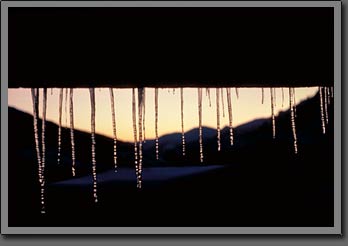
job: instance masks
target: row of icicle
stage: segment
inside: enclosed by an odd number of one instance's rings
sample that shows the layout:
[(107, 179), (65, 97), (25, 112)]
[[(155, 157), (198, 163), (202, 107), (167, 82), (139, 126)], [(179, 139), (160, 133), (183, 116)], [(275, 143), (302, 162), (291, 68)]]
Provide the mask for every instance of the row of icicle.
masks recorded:
[[(145, 141), (145, 88), (132, 88), (132, 114), (134, 141), (134, 159), (137, 185), (138, 189), (142, 187), (142, 164), (143, 158), (142, 145)], [(41, 137), (41, 151), (38, 126), (39, 110), (39, 89), (35, 88), (31, 90), (33, 105), (33, 116), (34, 136), (38, 167), (38, 173), (40, 188), (41, 213), (45, 213), (45, 159), (46, 155), (45, 132), (47, 101), (47, 89), (43, 88), (42, 124)], [(72, 163), (71, 168), (72, 176), (76, 175), (74, 127), (73, 88), (67, 89), (62, 88), (59, 92), (59, 112), (58, 143), (58, 150), (57, 163), (61, 164), (61, 144), (62, 112), (65, 89), (65, 113), (67, 117), (68, 105), (68, 96), (69, 98), (70, 133), (71, 151), (71, 157)], [(225, 89), (229, 122), (229, 130), (230, 146), (234, 144), (231, 88), (216, 88), (217, 144), (217, 151), (221, 150), (220, 108), (220, 101), (222, 105), (223, 118), (225, 116), (224, 95)], [(93, 197), (95, 202), (98, 202), (97, 189), (97, 179), (95, 141), (95, 89), (90, 87), (91, 115), (91, 153), (93, 188)], [(333, 87), (319, 87), (322, 132), (325, 134), (329, 119), (328, 114), (328, 107), (334, 94)], [(296, 129), (296, 111), (295, 88), (288, 88), (289, 92), (289, 103), (294, 152), (296, 155), (298, 152), (298, 143)], [(113, 135), (114, 141), (113, 156), (115, 172), (117, 171), (117, 142), (116, 117), (114, 92), (114, 88), (109, 88), (111, 105), (112, 123)], [(199, 157), (201, 162), (204, 162), (202, 119), (202, 100), (203, 88), (197, 88), (198, 97), (199, 135)], [(184, 89), (180, 87), (181, 130), (182, 146), (182, 155), (186, 154), (185, 143), (184, 114)], [(159, 158), (158, 112), (158, 88), (155, 88), (155, 154), (157, 161)], [(275, 109), (276, 105), (276, 92), (275, 88), (270, 88), (272, 135), (274, 140), (276, 136)], [(209, 101), (209, 106), (211, 106), (210, 88), (206, 88), (206, 95)], [(261, 103), (264, 104), (264, 88), (261, 88)], [(282, 96), (282, 107), (284, 104), (284, 88), (281, 88)], [(235, 87), (235, 93), (238, 100), (239, 97), (239, 90)], [(175, 89), (173, 89), (173, 94), (175, 93)]]

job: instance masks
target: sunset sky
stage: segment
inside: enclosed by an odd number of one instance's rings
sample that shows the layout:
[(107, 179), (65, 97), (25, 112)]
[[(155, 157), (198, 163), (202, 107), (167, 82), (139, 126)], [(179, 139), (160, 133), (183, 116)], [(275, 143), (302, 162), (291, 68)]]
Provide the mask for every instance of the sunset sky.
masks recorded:
[[(264, 89), (265, 95), (263, 105), (261, 102), (261, 88), (239, 88), (239, 99), (236, 98), (235, 90), (233, 87), (232, 91), (233, 125), (236, 126), (247, 122), (256, 118), (270, 117), (271, 113), (270, 98), (270, 91), (268, 87)], [(158, 124), (160, 136), (169, 133), (181, 131), (180, 110), (180, 91), (177, 87), (173, 95), (173, 89), (165, 89), (159, 89), (159, 120)], [(133, 141), (132, 118), (132, 89), (114, 89), (116, 113), (117, 134), (119, 139), (125, 141)], [(96, 132), (106, 136), (113, 137), (109, 88), (96, 88)], [(75, 129), (90, 132), (90, 98), (88, 88), (82, 89), (74, 89), (74, 119)], [(184, 116), (185, 132), (198, 126), (198, 109), (197, 88), (184, 88)], [(8, 105), (28, 113), (32, 113), (32, 102), (30, 89), (24, 89), (8, 89)], [(146, 88), (146, 111), (145, 115), (146, 119), (146, 139), (155, 138), (155, 123), (154, 88)], [(216, 127), (216, 115), (215, 88), (210, 88), (211, 100), (211, 108), (209, 105), (209, 100), (206, 94), (206, 90), (203, 88), (203, 125), (214, 128)], [(59, 89), (55, 88), (51, 96), (51, 89), (48, 90), (47, 115), (47, 120), (58, 123), (58, 107)], [(280, 88), (276, 88), (276, 112), (288, 109), (289, 107), (288, 89), (284, 88), (284, 105), (282, 108), (282, 92)], [(317, 86), (308, 88), (296, 88), (296, 103), (313, 96), (318, 90)], [(224, 90), (224, 97), (225, 117), (223, 117), (222, 108), (222, 104), (220, 103), (221, 127), (228, 126), (227, 98), (225, 88)], [(65, 126), (66, 119), (65, 108), (65, 100), (64, 98), (62, 115), (63, 119), (63, 126)], [(42, 101), (42, 97), (40, 97), (40, 106)], [(40, 118), (41, 116), (41, 105), (40, 107)], [(39, 94), (42, 95), (42, 89)]]

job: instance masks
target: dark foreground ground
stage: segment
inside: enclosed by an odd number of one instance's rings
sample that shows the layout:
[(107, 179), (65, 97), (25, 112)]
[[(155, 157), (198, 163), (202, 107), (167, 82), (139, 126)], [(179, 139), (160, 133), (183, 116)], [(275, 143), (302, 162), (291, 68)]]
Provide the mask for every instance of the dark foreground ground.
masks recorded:
[[(333, 226), (333, 194), (330, 180), (324, 180), (322, 175), (318, 176), (318, 172), (303, 172), (309, 165), (314, 167), (315, 163), (293, 163), (279, 162), (278, 170), (271, 170), (260, 163), (250, 171), (247, 165), (220, 166), (200, 172), (200, 167), (194, 167), (195, 172), (178, 176), (167, 180), (158, 179), (146, 180), (146, 168), (144, 172), (144, 184), (142, 190), (136, 190), (135, 185), (135, 179), (122, 178), (122, 180), (112, 179), (123, 172), (116, 174), (111, 171), (106, 174), (105, 180), (98, 183), (99, 202), (95, 204), (92, 198), (91, 182), (91, 178), (76, 182), (67, 181), (49, 185), (47, 192), (47, 212), (43, 216), (39, 212), (37, 191), (30, 186), (21, 187), (19, 192), (12, 195), (17, 203), (10, 203), (10, 225), (19, 226)], [(162, 168), (157, 168), (156, 173), (160, 173)], [(131, 170), (126, 171), (130, 176)], [(104, 174), (99, 175), (103, 180)], [(271, 172), (273, 175), (264, 175)], [(301, 165), (308, 166), (304, 169)]]

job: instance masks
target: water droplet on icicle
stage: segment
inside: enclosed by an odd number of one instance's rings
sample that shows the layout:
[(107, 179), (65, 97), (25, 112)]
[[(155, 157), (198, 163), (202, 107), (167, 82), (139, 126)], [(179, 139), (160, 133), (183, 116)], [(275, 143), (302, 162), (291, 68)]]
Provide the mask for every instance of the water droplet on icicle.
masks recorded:
[(73, 102), (73, 88), (70, 88), (70, 134), (71, 142), (72, 160), (72, 175), (75, 176), (75, 149), (74, 132), (74, 119)]
[(139, 166), (138, 173), (138, 182), (137, 187), (140, 188), (142, 187), (142, 165), (143, 155), (142, 151), (143, 135), (143, 117), (144, 97), (144, 93), (145, 89), (142, 87), (140, 88), (138, 88), (138, 117), (139, 137), (138, 145), (139, 157), (139, 163), (138, 168)]
[(291, 119), (291, 124), (293, 136), (293, 142), (295, 155), (296, 154), (298, 153), (297, 138), (296, 128), (295, 119), (295, 111), (294, 107), (295, 105), (294, 96), (295, 96), (294, 92), (294, 88), (289, 88), (289, 96)]
[(220, 99), (220, 89), (218, 88), (216, 88), (216, 106), (217, 122), (217, 147), (219, 152), (221, 149), (220, 132), (220, 111), (219, 107)]
[(231, 88), (226, 88), (227, 96), (228, 110), (229, 120), (229, 124), (230, 140), (230, 145), (232, 146), (234, 144), (233, 127), (233, 122), (232, 107)]
[(320, 109), (321, 115), (322, 131), (324, 135), (326, 131), (325, 120), (324, 104), (323, 99), (323, 97), (322, 88), (320, 85), (319, 89), (320, 101)]
[(57, 163), (60, 164), (61, 152), (61, 139), (62, 117), (62, 112), (63, 96), (63, 89), (60, 89), (59, 98), (59, 118), (58, 135), (58, 152)]
[(155, 146), (156, 156), (156, 160), (160, 159), (159, 158), (159, 145), (158, 128), (158, 88), (155, 88)]
[(93, 88), (89, 88), (91, 105), (91, 146), (92, 162), (92, 166), (93, 186), (93, 194), (94, 202), (96, 203), (98, 202), (97, 191), (97, 176), (96, 163), (96, 159), (95, 154), (96, 156), (95, 145), (96, 144), (95, 137), (95, 115), (96, 111), (95, 98), (95, 89)]
[(184, 122), (184, 101), (183, 92), (183, 88), (180, 88), (181, 107), (181, 125), (182, 141), (182, 155), (185, 156), (185, 139)]
[(211, 107), (211, 101), (210, 88), (206, 88), (206, 94), (208, 97), (209, 103), (209, 107)]
[(132, 119), (133, 127), (134, 145), (134, 159), (135, 167), (137, 182), (137, 186), (138, 188), (139, 179), (139, 175), (138, 156), (138, 148), (137, 132), (136, 109), (136, 101), (135, 92), (135, 88), (132, 88)]
[(224, 95), (223, 97), (224, 93), (223, 90), (224, 92), (223, 88), (220, 88), (221, 92), (221, 97), (222, 107), (223, 117), (225, 117), (225, 112), (224, 99)]
[(113, 88), (109, 88), (111, 104), (112, 118), (113, 136), (113, 143), (114, 141), (113, 149), (114, 165), (114, 169), (116, 173), (117, 171), (117, 139), (116, 122), (115, 108), (114, 97)]
[(202, 88), (198, 88), (198, 104), (199, 122), (199, 138), (200, 156), (200, 162), (203, 162), (203, 149), (202, 126)]
[(274, 140), (276, 136), (275, 120), (275, 116), (274, 111), (275, 106), (274, 89), (272, 88), (270, 88), (271, 100), (271, 109), (272, 125), (272, 136)]

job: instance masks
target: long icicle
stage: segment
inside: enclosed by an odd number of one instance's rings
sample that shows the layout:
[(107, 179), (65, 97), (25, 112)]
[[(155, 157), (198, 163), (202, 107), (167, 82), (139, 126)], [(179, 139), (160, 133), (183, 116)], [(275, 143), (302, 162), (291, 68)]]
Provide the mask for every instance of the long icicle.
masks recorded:
[(116, 123), (115, 106), (114, 99), (114, 95), (113, 88), (109, 88), (111, 104), (112, 118), (113, 136), (113, 141), (114, 143), (113, 148), (114, 166), (114, 171), (117, 172), (117, 138)]
[(222, 107), (223, 117), (225, 117), (225, 110), (224, 102), (224, 98), (223, 94), (224, 96), (223, 88), (220, 88), (221, 92), (221, 97)]
[(297, 116), (297, 110), (296, 101), (296, 97), (295, 88), (292, 88), (293, 100), (293, 104), (295, 119)]
[[(147, 142), (146, 141), (146, 135), (145, 120), (145, 114), (146, 98), (146, 91), (144, 87), (143, 92), (143, 120), (142, 124), (143, 128), (143, 143)], [(175, 93), (175, 89), (173, 89), (173, 93)]]
[(275, 107), (274, 98), (274, 89), (272, 88), (270, 88), (271, 100), (271, 109), (272, 125), (272, 135), (274, 140), (276, 136), (275, 120), (274, 107)]
[(199, 138), (200, 156), (200, 162), (203, 162), (203, 157), (204, 157), (203, 153), (203, 149), (202, 126), (202, 88), (198, 88), (198, 104), (199, 122)]
[(140, 188), (142, 187), (142, 164), (143, 156), (142, 152), (143, 134), (143, 117), (144, 97), (144, 88), (142, 87), (140, 88), (138, 88), (138, 117), (139, 137), (138, 145), (139, 157), (139, 172), (138, 183), (137, 187)]
[(320, 111), (321, 115), (322, 131), (324, 135), (326, 131), (325, 120), (325, 115), (324, 108), (323, 97), (322, 88), (323, 87), (319, 86), (320, 103)]
[(38, 126), (39, 103), (39, 89), (31, 89), (32, 98), (33, 106), (33, 117), (34, 135), (36, 152), (37, 156), (38, 168), (38, 173), (40, 188), (40, 194), (41, 213), (45, 213), (45, 207), (44, 192), (43, 187), (44, 189), (44, 183), (42, 167), (42, 160), (41, 156), (40, 149)]
[(134, 145), (134, 159), (135, 167), (137, 182), (137, 188), (138, 186), (139, 173), (138, 158), (138, 149), (137, 145), (138, 145), (137, 134), (137, 130), (136, 111), (136, 101), (135, 92), (135, 88), (132, 88), (132, 115), (133, 127)]
[(229, 124), (230, 140), (230, 145), (232, 146), (234, 144), (233, 127), (233, 122), (232, 107), (231, 88), (226, 88), (227, 96), (228, 109), (229, 119)]
[(156, 160), (160, 159), (159, 158), (159, 145), (158, 128), (158, 88), (155, 88), (155, 144)]
[(298, 152), (297, 140), (296, 127), (295, 121), (294, 102), (294, 90), (293, 88), (289, 88), (289, 99), (290, 103), (291, 119), (291, 126), (292, 128), (294, 149), (295, 154), (299, 153)]
[(41, 155), (42, 153), (41, 162), (41, 169), (42, 173), (41, 180), (42, 180), (41, 185), (41, 213), (45, 213), (45, 173), (46, 153), (46, 143), (45, 139), (46, 129), (46, 121), (47, 101), (47, 88), (44, 88), (43, 91), (43, 100), (42, 119), (42, 140), (41, 138), (42, 144), (42, 150)]
[(216, 107), (217, 123), (217, 148), (219, 152), (221, 149), (220, 132), (220, 111), (219, 107), (220, 99), (220, 89), (218, 88), (216, 88)]
[(184, 122), (184, 97), (183, 88), (180, 88), (181, 105), (181, 125), (182, 141), (182, 155), (185, 156), (185, 151), (186, 153), (185, 146), (185, 139)]
[(93, 194), (94, 202), (96, 203), (98, 202), (97, 189), (97, 179), (96, 160), (96, 154), (95, 147), (96, 143), (95, 138), (95, 115), (96, 111), (95, 100), (95, 89), (93, 88), (89, 88), (90, 93), (91, 109), (91, 145), (92, 161), (92, 165), (93, 185)]
[(41, 184), (41, 178), (42, 174), (41, 167), (41, 156), (39, 139), (38, 122), (38, 117), (39, 111), (38, 113), (39, 101), (39, 89), (33, 89), (32, 87), (31, 91), (33, 106), (33, 120), (34, 134), (35, 146), (37, 157), (38, 167), (38, 171), (39, 181)]
[(68, 88), (66, 88), (65, 91), (65, 126), (67, 129), (68, 125)]
[(72, 175), (75, 176), (75, 149), (74, 132), (74, 121), (73, 104), (73, 88), (70, 88), (70, 132), (71, 142), (72, 160)]
[(58, 150), (57, 163), (60, 164), (61, 152), (61, 138), (62, 122), (62, 112), (63, 96), (63, 89), (60, 89), (59, 98), (59, 119), (58, 136)]

